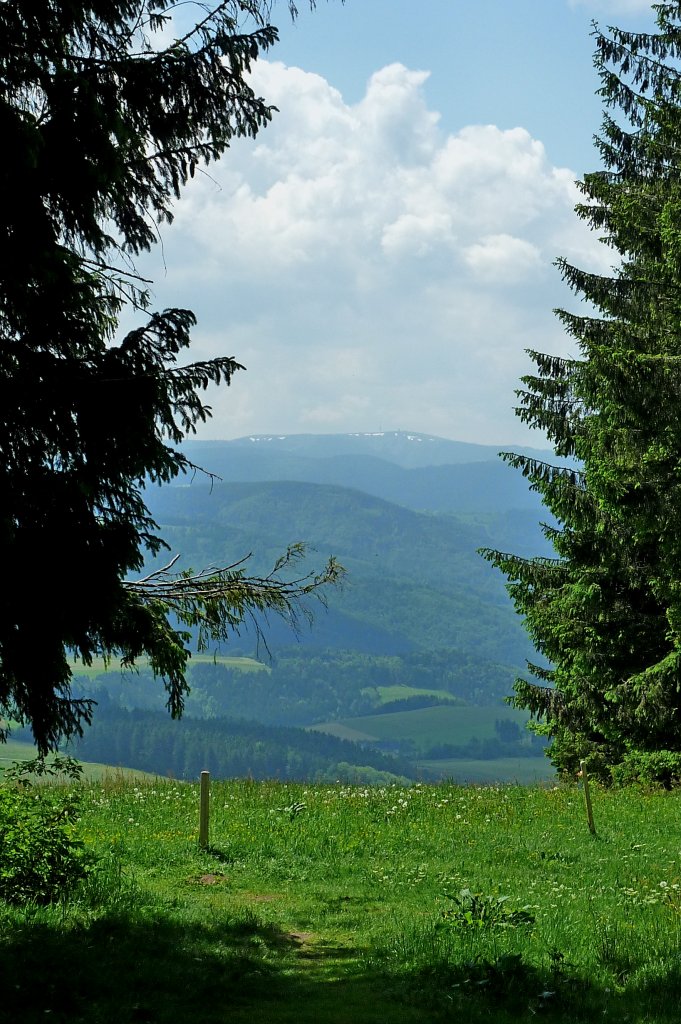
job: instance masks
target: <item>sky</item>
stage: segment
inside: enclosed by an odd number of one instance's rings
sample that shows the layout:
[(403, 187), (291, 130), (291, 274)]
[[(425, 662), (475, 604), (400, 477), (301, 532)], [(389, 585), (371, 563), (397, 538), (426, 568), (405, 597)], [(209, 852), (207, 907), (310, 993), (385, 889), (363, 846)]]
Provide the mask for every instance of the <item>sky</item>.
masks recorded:
[(174, 225), (162, 228), (162, 242), (140, 269), (153, 279), (153, 307), (179, 306), (193, 309), (198, 318), (191, 355), (195, 360), (230, 354), (247, 367), (228, 387), (210, 391), (213, 417), (197, 436), (228, 439), (256, 433), (326, 433), (405, 430), (488, 444), (544, 444), (542, 435), (528, 430), (513, 413), (521, 375), (533, 371), (525, 349), (576, 355), (551, 311), (556, 307), (579, 308), (553, 264), (560, 255), (581, 268), (607, 273), (615, 259), (574, 214), (577, 178), (599, 166), (592, 144), (602, 113), (592, 61), (591, 22), (646, 29), (653, 25), (650, 4), (641, 0), (345, 0), (320, 0), (312, 12), (299, 0), (300, 16), (294, 24), (280, 0), (271, 19), (280, 27), (280, 42), (254, 67), (252, 86), (280, 111), (255, 141), (237, 139), (225, 156), (190, 183), (176, 207)]

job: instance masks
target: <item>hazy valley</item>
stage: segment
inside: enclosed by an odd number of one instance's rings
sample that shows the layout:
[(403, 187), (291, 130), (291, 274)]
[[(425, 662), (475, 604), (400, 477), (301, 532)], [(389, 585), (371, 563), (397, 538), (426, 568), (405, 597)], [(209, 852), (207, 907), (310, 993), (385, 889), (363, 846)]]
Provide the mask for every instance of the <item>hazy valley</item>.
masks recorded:
[(533, 650), (508, 598), (501, 578), (476, 552), (482, 545), (535, 554), (549, 550), (541, 531), (542, 508), (520, 475), (499, 460), (496, 448), (459, 443), (413, 433), (396, 433), (247, 438), (226, 442), (187, 442), (185, 452), (205, 472), (147, 492), (148, 503), (163, 535), (182, 567), (224, 566), (252, 553), (248, 572), (266, 573), (291, 542), (307, 544), (306, 567), (318, 566), (333, 554), (348, 571), (344, 586), (328, 594), (328, 607), (313, 607), (314, 623), (296, 633), (281, 619), (246, 624), (228, 647), (193, 659), (189, 675), (191, 689), (182, 723), (171, 722), (163, 709), (164, 693), (143, 664), (132, 674), (96, 665), (86, 673), (76, 665), (78, 691), (99, 701), (95, 723), (75, 749), (81, 757), (187, 778), (207, 766), (220, 776), (369, 779), (386, 777), (531, 780), (551, 774), (539, 740), (524, 729), (525, 715), (503, 703)]

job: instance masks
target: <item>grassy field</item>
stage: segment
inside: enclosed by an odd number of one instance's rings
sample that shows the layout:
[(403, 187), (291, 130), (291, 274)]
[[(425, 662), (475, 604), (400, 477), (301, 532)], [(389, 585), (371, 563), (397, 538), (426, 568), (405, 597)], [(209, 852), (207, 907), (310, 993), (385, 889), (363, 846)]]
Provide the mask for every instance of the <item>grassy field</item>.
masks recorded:
[(681, 794), (595, 791), (596, 838), (587, 831), (581, 793), (575, 788), (460, 788), (448, 785), (377, 788), (290, 785), (246, 782), (213, 785), (210, 849), (197, 850), (198, 787), (170, 782), (134, 785), (111, 781), (77, 787), (83, 801), (76, 834), (101, 860), (85, 885), (61, 906), (16, 909), (1, 905), (0, 956), (4, 980), (0, 1022), (73, 1024), (379, 1024), (514, 1022), (677, 1024), (681, 984)]
[(427, 769), (431, 772), (436, 772), (443, 781), (450, 781), (462, 784), (504, 784), (531, 785), (537, 783), (555, 783), (555, 769), (547, 757), (521, 758), (516, 757), (490, 760), (444, 759), (419, 761), (418, 765)]
[[(264, 671), (271, 671), (268, 666), (251, 658), (216, 655), (209, 653), (194, 653), (191, 657), (190, 665), (207, 663), (211, 664), (215, 663), (230, 668), (237, 669), (246, 673)], [(113, 661), (106, 662), (103, 657), (94, 657), (90, 666), (74, 659), (71, 664), (73, 676), (85, 676), (93, 678), (104, 673), (119, 671), (126, 672), (135, 671), (131, 669), (124, 670), (120, 668), (120, 663)], [(148, 659), (142, 657), (137, 660), (136, 664), (139, 669), (147, 668)]]
[(456, 700), (454, 696), (446, 690), (417, 688), (406, 685), (395, 684), (388, 686), (379, 686), (371, 691), (362, 691), (376, 693), (380, 699), (381, 704), (385, 704), (397, 700), (401, 700), (417, 696), (425, 696), (432, 697), (447, 702), (452, 702)]
[[(119, 778), (134, 781), (138, 780), (147, 781), (152, 780), (156, 777), (146, 772), (124, 768), (112, 768), (111, 766), (92, 762), (82, 762), (83, 776), (86, 781), (101, 781), (105, 779)], [(3, 752), (0, 758), (0, 780), (4, 775), (6, 770), (16, 762), (31, 760), (37, 756), (37, 749), (30, 743), (10, 739), (1, 748)]]
[(434, 745), (443, 743), (466, 744), (474, 737), (481, 739), (492, 738), (495, 734), (495, 721), (499, 719), (511, 719), (523, 727), (529, 717), (526, 712), (504, 706), (495, 705), (491, 707), (463, 706), (459, 707), (437, 706), (408, 711), (356, 717), (315, 725), (314, 729), (342, 737), (370, 740), (398, 740), (405, 739), (414, 741), (417, 749), (423, 751)]

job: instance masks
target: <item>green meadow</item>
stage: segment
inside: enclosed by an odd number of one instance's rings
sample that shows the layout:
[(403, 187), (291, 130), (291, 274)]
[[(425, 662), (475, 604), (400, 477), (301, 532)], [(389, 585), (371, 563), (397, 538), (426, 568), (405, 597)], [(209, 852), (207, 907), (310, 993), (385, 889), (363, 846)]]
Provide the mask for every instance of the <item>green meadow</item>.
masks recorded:
[(372, 689), (378, 696), (382, 704), (386, 704), (397, 700), (403, 700), (412, 697), (418, 697), (425, 696), (437, 698), (445, 703), (456, 702), (457, 698), (448, 691), (440, 689), (414, 687), (412, 686), (399, 684), (384, 686), (378, 686)]
[(97, 859), (85, 881), (58, 905), (1, 906), (0, 955), (4, 980), (0, 1022), (79, 1024), (178, 1024), (418, 1024), (429, 1022), (616, 1022), (676, 1023), (681, 989), (681, 798), (677, 792), (594, 791), (595, 838), (587, 830), (581, 793), (576, 786), (553, 788), (427, 786), (367, 788), (346, 786), (232, 782), (212, 785), (209, 849), (197, 846), (198, 786), (165, 780), (134, 784), (115, 777), (71, 785), (81, 804), (73, 833)]
[(556, 775), (554, 767), (546, 757), (523, 758), (519, 756), (486, 760), (458, 758), (454, 759), (418, 760), (418, 766), (438, 775), (444, 781), (449, 781), (461, 784), (509, 784), (526, 785), (555, 783)]
[[(83, 776), (86, 781), (97, 781), (115, 776), (129, 780), (152, 780), (155, 776), (145, 772), (126, 768), (113, 768), (109, 765), (92, 762), (82, 762)], [(37, 756), (37, 750), (32, 743), (14, 740), (10, 737), (0, 748), (2, 752), (0, 759), (0, 780), (4, 775), (6, 770), (17, 763), (31, 760)], [(48, 765), (53, 758), (50, 754), (47, 759)]]
[[(235, 669), (246, 673), (264, 671), (269, 671), (268, 666), (250, 657), (239, 657), (208, 653), (192, 653), (190, 663), (191, 667), (198, 664), (216, 664)], [(114, 672), (119, 670), (123, 673), (135, 673), (135, 668), (122, 668), (119, 662), (101, 657), (93, 657), (92, 662), (88, 665), (74, 658), (71, 663), (72, 672), (74, 677), (85, 676), (91, 679), (108, 672)], [(139, 657), (136, 663), (136, 668), (143, 669), (148, 668), (148, 659), (144, 657)]]
[(316, 725), (311, 728), (344, 738), (368, 740), (412, 740), (418, 752), (423, 752), (434, 744), (442, 743), (465, 744), (475, 737), (482, 739), (492, 738), (495, 734), (495, 720), (510, 719), (523, 727), (528, 719), (527, 713), (502, 705), (489, 707), (469, 706), (452, 707), (439, 705), (415, 710), (348, 718)]

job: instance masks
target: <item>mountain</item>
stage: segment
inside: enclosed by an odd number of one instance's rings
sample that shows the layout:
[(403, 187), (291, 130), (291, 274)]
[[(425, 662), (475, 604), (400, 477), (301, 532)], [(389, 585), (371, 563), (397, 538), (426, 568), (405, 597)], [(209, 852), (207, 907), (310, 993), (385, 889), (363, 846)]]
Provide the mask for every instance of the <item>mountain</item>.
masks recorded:
[[(277, 435), (269, 434), (254, 434), (227, 442), (192, 442), (196, 446), (205, 446), (206, 450), (213, 446), (229, 445), (235, 449), (244, 449), (252, 453), (268, 453), (280, 457), (285, 454), (324, 459), (340, 456), (374, 456), (406, 468), (467, 463), (497, 460), (500, 446), (455, 441), (417, 432), (398, 431), (382, 432), (370, 433), (312, 434)], [(512, 450), (543, 458), (548, 452), (537, 449), (511, 446)]]
[[(539, 525), (548, 515), (521, 475), (497, 458), (498, 447), (461, 443), (414, 432), (323, 435), (256, 435), (231, 441), (188, 441), (183, 448), (191, 462), (216, 476), (210, 481), (201, 472), (147, 492), (148, 506), (173, 552), (182, 555), (178, 567), (225, 566), (254, 553), (246, 571), (256, 574), (267, 572), (291, 542), (304, 541), (309, 551), (303, 570), (320, 567), (331, 554), (349, 571), (344, 587), (328, 594), (328, 610), (318, 609), (312, 630), (301, 631), (298, 649), (304, 662), (326, 652), (327, 661), (318, 663), (319, 682), (328, 677), (334, 694), (342, 652), (354, 652), (363, 662), (362, 678), (372, 679), (371, 658), (401, 657), (400, 685), (413, 685), (426, 662), (434, 667), (428, 686), (440, 686), (480, 703), (509, 692), (513, 678), (536, 653), (507, 595), (502, 577), (476, 553), (479, 547), (494, 547), (524, 555), (552, 554)], [(289, 625), (274, 617), (260, 625), (276, 662), (295, 640)], [(266, 653), (252, 624), (245, 623), (232, 646), (246, 653)], [(525, 454), (545, 461), (552, 456), (540, 450), (524, 449)], [(452, 682), (452, 665), (466, 666)]]
[[(253, 576), (266, 574), (289, 545), (302, 540), (308, 550), (298, 574), (321, 567), (332, 554), (348, 569), (347, 583), (327, 593), (328, 609), (316, 608), (313, 626), (297, 635), (280, 619), (246, 621), (220, 657), (194, 661), (189, 671), (188, 715), (214, 722), (216, 742), (235, 753), (228, 765), (221, 759), (220, 772), (254, 770), (254, 755), (271, 758), (271, 747), (281, 747), (278, 764), (341, 777), (335, 752), (325, 751), (327, 762), (312, 762), (303, 747), (262, 729), (340, 722), (346, 730), (357, 716), (379, 716), (376, 733), (399, 750), (404, 739), (398, 730), (428, 724), (422, 747), (434, 757), (445, 757), (440, 773), (451, 773), (451, 757), (495, 756), (475, 754), (475, 736), (454, 740), (440, 712), (467, 705), (485, 709), (493, 730), (509, 716), (500, 703), (535, 652), (507, 594), (502, 577), (476, 553), (479, 547), (496, 547), (526, 555), (552, 553), (538, 524), (547, 515), (522, 477), (497, 458), (497, 447), (459, 443), (422, 434), (399, 432), (388, 434), (257, 436), (230, 441), (186, 442), (184, 450), (191, 462), (214, 475), (210, 480), (201, 472), (146, 491), (147, 504), (180, 569), (229, 566), (252, 554), (244, 569)], [(160, 707), (164, 697), (143, 665), (132, 683), (114, 672), (80, 682), (82, 694), (100, 702), (101, 736), (109, 743), (109, 719), (125, 710), (147, 712)], [(130, 749), (122, 743), (133, 721), (123, 718), (116, 728), (116, 763), (165, 742), (160, 732), (147, 742), (152, 720), (142, 722)], [(262, 657), (267, 663), (260, 672), (245, 674), (238, 665), (242, 655)], [(183, 759), (208, 735), (203, 724), (196, 723)], [(366, 772), (390, 771), (360, 750), (356, 756)], [(238, 728), (248, 731), (246, 739), (227, 725), (225, 717), (258, 721)], [(551, 458), (543, 451), (524, 450), (537, 459)], [(275, 760), (259, 767), (271, 774)], [(443, 725), (432, 737), (432, 723)], [(354, 761), (346, 751), (340, 760)]]
[[(415, 433), (396, 432), (387, 434), (299, 435), (284, 436), (256, 435), (231, 441), (188, 441), (183, 448), (192, 462), (225, 481), (253, 482), (274, 481), (295, 481), (336, 485), (358, 489), (380, 498), (418, 510), (463, 512), (469, 514), (498, 513), (519, 509), (540, 513), (541, 504), (520, 473), (507, 466), (498, 456), (499, 447), (463, 443)], [(551, 453), (526, 448), (519, 451), (545, 461)]]
[[(161, 488), (148, 493), (149, 506), (173, 552), (180, 552), (184, 566), (227, 565), (253, 551), (254, 559), (249, 571), (265, 572), (290, 542), (302, 540), (312, 548), (311, 563), (319, 565), (332, 553), (348, 569), (348, 581), (342, 590), (329, 595), (329, 614), (319, 613), (312, 634), (303, 634), (302, 643), (382, 654), (452, 647), (479, 658), (519, 667), (531, 653), (529, 641), (509, 602), (500, 576), (476, 554), (477, 548), (495, 541), (485, 521), (470, 522), (456, 516), (417, 512), (351, 488), (291, 481), (207, 485), (196, 480), (191, 486)], [(265, 631), (272, 646), (291, 643), (291, 632), (273, 619)]]

